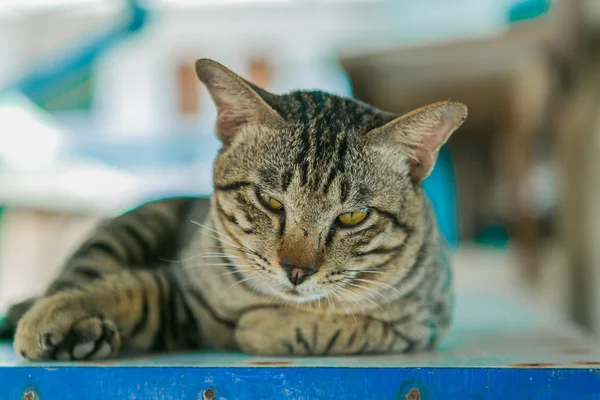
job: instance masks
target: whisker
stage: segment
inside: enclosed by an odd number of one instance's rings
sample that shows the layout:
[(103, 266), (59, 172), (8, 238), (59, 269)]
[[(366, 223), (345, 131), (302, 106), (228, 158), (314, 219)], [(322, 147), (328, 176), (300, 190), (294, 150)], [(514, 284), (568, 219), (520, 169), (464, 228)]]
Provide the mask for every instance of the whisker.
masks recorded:
[(218, 245), (215, 246), (207, 246), (207, 248), (216, 252), (217, 251), (222, 252), (223, 254), (227, 254), (223, 252), (223, 250), (222, 246)]
[(203, 263), (205, 264), (199, 263), (201, 264), (193, 264), (188, 267), (204, 267), (217, 266), (221, 266), (240, 267), (245, 265), (243, 264), (223, 263)]
[(178, 263), (187, 262), (195, 259), (199, 259), (222, 258), (228, 258), (235, 259), (244, 258), (242, 257), (236, 256), (232, 256), (225, 254), (208, 254), (202, 253), (202, 254), (191, 256), (186, 258), (182, 258), (178, 260), (171, 260), (167, 259), (159, 258), (160, 261), (171, 263)]
[(239, 265), (231, 263), (199, 263), (195, 264), (183, 265), (184, 270), (188, 270), (204, 268), (216, 267), (221, 268), (225, 267), (234, 268), (244, 268), (249, 267), (252, 265), (244, 264), (239, 264)]
[[(373, 289), (362, 285), (352, 284), (354, 283), (347, 282), (346, 284), (349, 286), (355, 287), (361, 289), (367, 290), (374, 293), (379, 296), (380, 294), (380, 293)], [(377, 301), (376, 297), (375, 296), (369, 295), (376, 303)], [(368, 295), (367, 293), (366, 295)]]
[(334, 291), (332, 291), (332, 293), (334, 296), (334, 298), (341, 302), (346, 308), (348, 311), (353, 317), (356, 323), (356, 317), (350, 306), (343, 298), (340, 294)]
[(231, 237), (209, 227), (194, 220), (190, 220), (190, 222), (220, 236), (220, 238), (215, 237), (207, 234), (207, 236), (211, 237), (216, 240), (220, 241), (224, 241), (231, 246), (244, 251), (252, 253), (256, 253), (252, 250), (243, 245), (235, 242)]
[(353, 273), (367, 273), (374, 274), (389, 275), (387, 276), (392, 275), (392, 274), (377, 270), (346, 270), (341, 273), (343, 274), (348, 274), (348, 272)]
[(201, 265), (187, 265), (183, 266), (184, 270), (204, 269), (212, 267), (218, 268), (222, 268), (226, 267), (233, 268), (237, 266), (230, 264), (224, 264), (214, 265), (208, 264), (204, 265), (200, 264)]
[(236, 267), (235, 270), (226, 272), (222, 274), (218, 275), (222, 277), (225, 276), (226, 276), (238, 274), (241, 271), (248, 270), (252, 270), (252, 268), (247, 266), (239, 266), (241, 267)]
[[(371, 299), (365, 298), (359, 294), (356, 293), (344, 287), (344, 286), (340, 284), (336, 284), (337, 289), (341, 291), (346, 292), (353, 296), (353, 297), (357, 297), (358, 296), (360, 300), (372, 301)], [(352, 299), (353, 303), (357, 304), (359, 302), (355, 299)]]
[(197, 221), (191, 220), (190, 221), (190, 222), (205, 229), (214, 233), (224, 238), (229, 240), (233, 240), (230, 236), (211, 228)]
[(273, 303), (272, 302), (276, 299), (277, 295), (273, 295), (270, 299), (269, 301), (269, 305)]
[(204, 232), (203, 233), (212, 238), (220, 242), (222, 241), (228, 244), (233, 247), (240, 249), (242, 249), (241, 248), (239, 244), (234, 242), (232, 238), (213, 229), (205, 225), (193, 220), (190, 220), (190, 222), (206, 230), (214, 233), (219, 236), (214, 236)]
[(245, 249), (241, 247), (236, 244), (223, 239), (217, 236), (212, 235), (208, 233), (204, 232), (203, 234), (211, 238), (220, 242), (223, 242), (228, 245), (236, 249), (243, 251), (245, 251)]
[[(376, 299), (364, 296), (359, 293), (354, 292), (340, 285), (339, 290), (342, 290), (354, 296), (359, 298), (359, 300), (363, 300), (368, 302), (372, 304), (382, 310), (382, 308), (380, 304), (376, 301)], [(358, 301), (354, 300), (355, 303), (358, 303)]]
[(332, 292), (333, 291), (329, 290), (326, 292), (328, 303), (329, 301), (330, 307), (331, 307), (334, 312), (335, 310), (335, 304), (332, 300), (331, 296)]
[(324, 287), (325, 295), (325, 299), (327, 300), (329, 307), (330, 311), (332, 308), (332, 302), (330, 296), (330, 291), (325, 288)]
[(242, 258), (242, 257), (230, 255), (226, 253), (202, 253), (201, 255), (204, 257), (208, 258), (211, 257), (219, 257), (236, 258)]
[(378, 296), (382, 295), (381, 294), (375, 290), (369, 287), (363, 285), (359, 285), (349, 282), (345, 283), (349, 286), (355, 287), (360, 289), (364, 289), (369, 291), (373, 293)]
[(208, 233), (204, 232), (203, 234), (204, 234), (209, 237), (220, 242), (221, 243), (222, 242), (236, 249), (244, 251), (245, 249), (241, 247), (237, 244), (224, 239), (217, 236), (212, 235)]
[(340, 266), (340, 268), (346, 271), (362, 272), (365, 271), (381, 271), (398, 270), (398, 268), (396, 267), (378, 267), (374, 268), (356, 269), (346, 269)]
[(250, 289), (252, 289), (252, 293), (255, 294), (257, 294), (259, 289), (259, 286), (263, 286), (261, 285), (255, 285), (255, 286)]
[(196, 255), (211, 256), (227, 256), (230, 254), (223, 252), (206, 252), (204, 253), (199, 253)]
[(234, 283), (228, 287), (227, 288), (226, 290), (228, 290), (235, 286), (239, 284), (253, 280), (262, 278), (263, 277), (259, 275), (257, 276), (252, 276), (245, 279), (239, 280)]
[(367, 279), (359, 279), (355, 278), (354, 281), (364, 282), (365, 283), (369, 283), (380, 287), (384, 289), (389, 289), (394, 291), (400, 295), (402, 295), (402, 293), (395, 287), (389, 284), (382, 282), (375, 281)]

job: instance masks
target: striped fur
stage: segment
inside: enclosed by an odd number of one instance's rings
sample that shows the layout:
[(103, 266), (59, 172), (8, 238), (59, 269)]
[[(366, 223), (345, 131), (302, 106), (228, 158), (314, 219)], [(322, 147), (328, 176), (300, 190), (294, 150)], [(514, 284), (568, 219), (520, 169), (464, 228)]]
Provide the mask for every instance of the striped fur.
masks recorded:
[[(439, 234), (433, 214), (420, 186), (432, 166), (440, 146), (464, 119), (467, 110), (459, 103), (441, 102), (402, 116), (386, 113), (361, 102), (316, 91), (275, 95), (255, 87), (213, 61), (201, 60), (197, 64), (199, 78), (206, 84), (218, 109), (216, 132), (224, 144), (215, 161), (214, 186), (210, 212), (203, 221), (198, 220), (199, 200), (191, 198), (175, 198), (148, 203), (99, 226), (69, 259), (64, 269), (44, 295), (15, 306), (4, 324), (16, 326), (14, 350), (25, 359), (94, 359), (110, 357), (127, 350), (154, 351), (197, 348), (238, 349), (254, 354), (327, 355), (423, 351), (434, 348), (451, 323), (451, 276), (448, 256)], [(368, 210), (367, 218), (356, 226), (346, 227), (337, 222), (337, 215), (356, 210)], [(284, 271), (286, 264), (296, 271), (312, 271), (300, 284)], [(274, 211), (265, 206), (261, 194), (277, 199), (284, 207)]]

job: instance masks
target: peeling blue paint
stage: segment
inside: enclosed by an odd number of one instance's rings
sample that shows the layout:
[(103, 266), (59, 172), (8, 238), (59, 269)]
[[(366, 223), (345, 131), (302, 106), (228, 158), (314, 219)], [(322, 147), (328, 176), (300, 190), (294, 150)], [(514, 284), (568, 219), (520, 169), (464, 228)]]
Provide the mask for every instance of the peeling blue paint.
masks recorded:
[(502, 369), (456, 368), (437, 369), (423, 368), (293, 368), (159, 368), (69, 367), (51, 371), (36, 367), (0, 368), (0, 376), (4, 385), (2, 398), (13, 399), (22, 398), (25, 388), (33, 388), (43, 400), (96, 399), (174, 399), (181, 400), (202, 398), (202, 393), (208, 389), (214, 389), (218, 400), (232, 400), (267, 399), (271, 400), (346, 399), (402, 399), (414, 387), (419, 390), (422, 400), (459, 400), (476, 399), (483, 400), (600, 399), (600, 378), (596, 370), (580, 369)]

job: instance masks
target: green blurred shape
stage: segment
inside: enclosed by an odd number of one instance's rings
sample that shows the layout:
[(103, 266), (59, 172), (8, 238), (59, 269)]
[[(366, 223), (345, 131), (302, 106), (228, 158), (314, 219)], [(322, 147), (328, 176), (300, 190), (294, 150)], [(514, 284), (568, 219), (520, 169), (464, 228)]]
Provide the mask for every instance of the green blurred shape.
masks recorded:
[(477, 232), (474, 238), (474, 242), (481, 245), (494, 247), (495, 248), (506, 248), (509, 242), (510, 237), (505, 227), (498, 225), (490, 225)]
[(81, 70), (74, 72), (63, 80), (60, 91), (56, 92), (48, 92), (31, 95), (31, 100), (40, 107), (48, 111), (88, 111), (92, 109), (93, 101), (93, 65), (85, 67)]
[(509, 12), (509, 22), (511, 23), (521, 21), (534, 19), (548, 13), (551, 7), (551, 0), (526, 0), (520, 2), (512, 7)]

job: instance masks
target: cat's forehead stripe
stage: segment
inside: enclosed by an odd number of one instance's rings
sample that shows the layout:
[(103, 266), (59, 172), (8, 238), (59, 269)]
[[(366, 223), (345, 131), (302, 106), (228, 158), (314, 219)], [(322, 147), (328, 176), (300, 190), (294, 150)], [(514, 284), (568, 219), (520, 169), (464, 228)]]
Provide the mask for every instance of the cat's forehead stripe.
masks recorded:
[[(295, 162), (300, 175), (300, 186), (308, 186), (313, 190), (327, 194), (336, 178), (339, 174), (344, 172), (347, 156), (352, 145), (358, 135), (370, 130), (387, 122), (385, 117), (381, 113), (369, 106), (358, 102), (352, 99), (344, 98), (318, 91), (298, 91), (288, 94), (269, 99), (272, 107), (294, 126), (293, 133), (296, 137), (295, 145), (291, 149), (295, 154)], [(292, 171), (287, 171), (282, 178), (281, 188), (286, 191), (292, 178)], [(343, 197), (347, 198), (349, 191), (350, 182), (346, 182), (343, 192)]]

